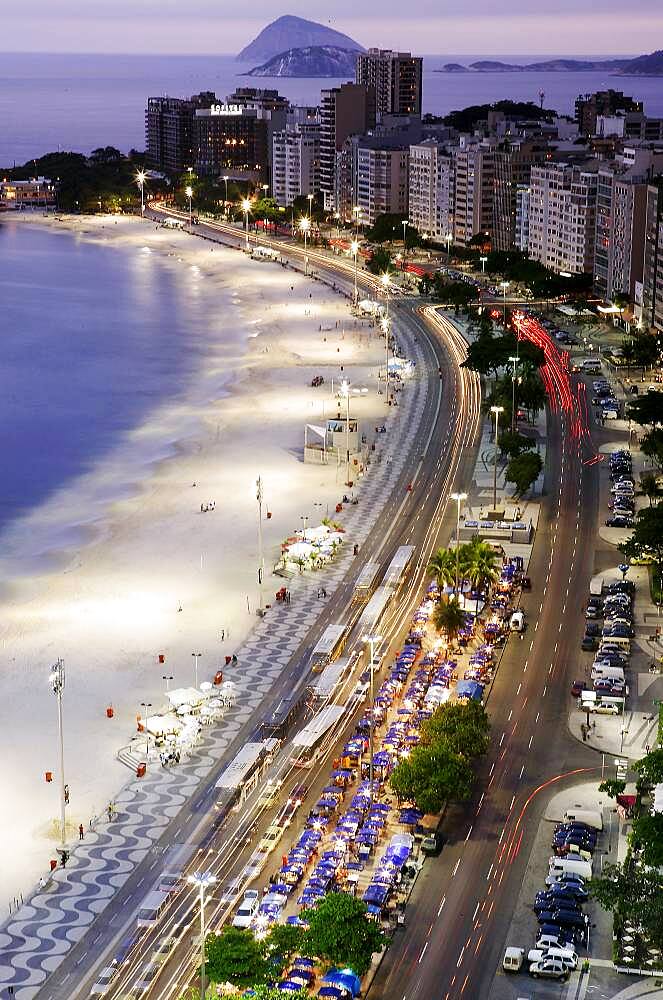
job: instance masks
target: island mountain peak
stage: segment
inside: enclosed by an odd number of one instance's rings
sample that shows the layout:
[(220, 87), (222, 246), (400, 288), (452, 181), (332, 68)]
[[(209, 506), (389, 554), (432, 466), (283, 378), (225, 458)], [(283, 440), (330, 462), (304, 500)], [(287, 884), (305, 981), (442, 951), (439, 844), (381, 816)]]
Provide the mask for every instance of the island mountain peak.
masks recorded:
[(237, 59), (244, 62), (263, 63), (290, 50), (301, 48), (329, 46), (347, 50), (364, 51), (362, 46), (348, 36), (322, 24), (293, 15), (283, 15), (267, 25), (238, 55)]

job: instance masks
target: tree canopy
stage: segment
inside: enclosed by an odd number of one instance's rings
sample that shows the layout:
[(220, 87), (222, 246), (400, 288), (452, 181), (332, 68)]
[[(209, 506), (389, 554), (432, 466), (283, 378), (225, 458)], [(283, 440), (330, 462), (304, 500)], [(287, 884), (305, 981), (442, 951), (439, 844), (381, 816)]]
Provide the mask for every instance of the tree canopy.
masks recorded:
[(515, 485), (517, 495), (521, 496), (535, 483), (543, 468), (543, 462), (539, 453), (535, 451), (526, 451), (511, 459), (505, 473), (505, 480)]
[(605, 910), (618, 913), (625, 920), (631, 919), (642, 925), (656, 946), (663, 949), (663, 873), (644, 863), (634, 861), (633, 856), (629, 855), (623, 864), (610, 864), (604, 865), (600, 876), (592, 879), (590, 883), (590, 890), (593, 897)]
[(239, 986), (246, 986), (265, 981), (269, 972), (269, 965), (264, 955), (263, 947), (256, 939), (251, 931), (226, 925), (219, 934), (209, 934), (205, 941), (206, 971), (209, 979), (214, 982), (229, 982)]
[(455, 598), (449, 600), (445, 600), (438, 602), (434, 610), (432, 620), (435, 627), (446, 634), (450, 642), (456, 639), (458, 634), (465, 624), (466, 614), (461, 608), (457, 599)]
[(627, 541), (619, 545), (620, 551), (628, 558), (637, 560), (648, 559), (655, 565), (659, 581), (663, 573), (663, 502), (637, 511), (633, 533)]
[(385, 943), (385, 938), (380, 928), (374, 921), (367, 919), (367, 906), (363, 901), (344, 893), (328, 893), (314, 910), (304, 910), (301, 917), (309, 924), (304, 940), (308, 952), (339, 966), (352, 968), (360, 977), (368, 970), (374, 953), (380, 950)]
[(663, 425), (663, 392), (653, 391), (649, 391), (639, 395), (636, 399), (629, 403), (628, 408), (628, 416), (637, 423), (641, 425)]

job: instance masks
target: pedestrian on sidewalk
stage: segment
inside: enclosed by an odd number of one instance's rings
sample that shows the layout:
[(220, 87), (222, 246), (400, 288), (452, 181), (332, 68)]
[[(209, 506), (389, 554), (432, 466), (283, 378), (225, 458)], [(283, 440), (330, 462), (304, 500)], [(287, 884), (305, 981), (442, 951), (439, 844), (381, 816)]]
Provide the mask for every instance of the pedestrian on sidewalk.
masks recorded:
[(79, 840), (83, 840), (84, 836), (84, 828), (82, 823), (80, 824), (79, 825)]

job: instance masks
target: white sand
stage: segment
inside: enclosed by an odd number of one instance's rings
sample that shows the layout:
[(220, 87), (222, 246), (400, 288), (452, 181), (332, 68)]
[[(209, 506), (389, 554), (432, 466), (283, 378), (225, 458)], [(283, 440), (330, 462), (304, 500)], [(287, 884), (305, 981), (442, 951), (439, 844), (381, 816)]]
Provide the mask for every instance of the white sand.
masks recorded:
[[(351, 408), (370, 428), (385, 415), (384, 397), (375, 393), (383, 347), (376, 334), (354, 332), (347, 301), (324, 287), (271, 263), (253, 262), (242, 254), (133, 220), (86, 219), (44, 224), (66, 226), (89, 239), (103, 239), (137, 254), (146, 245), (157, 255), (170, 255), (169, 266), (199, 267), (194, 279), (217, 283), (218, 311), (210, 319), (208, 361), (186, 403), (163, 404), (90, 473), (69, 484), (11, 529), (9, 536), (17, 558), (4, 551), (5, 569), (20, 567), (21, 538), (46, 529), (62, 533), (69, 519), (91, 518), (93, 530), (86, 544), (58, 551), (58, 567), (48, 574), (15, 576), (0, 609), (2, 644), (0, 655), (0, 789), (8, 812), (0, 836), (0, 905), (32, 886), (54, 855), (56, 818), (59, 814), (55, 700), (48, 683), (49, 665), (62, 655), (68, 672), (65, 695), (66, 776), (72, 794), (67, 816), (73, 830), (101, 811), (131, 774), (115, 758), (116, 751), (130, 740), (141, 700), (163, 705), (163, 673), (175, 675), (174, 686), (193, 683), (192, 650), (201, 651), (200, 678), (209, 678), (227, 653), (235, 651), (254, 623), (256, 599), (257, 530), (256, 477), (261, 475), (271, 520), (263, 522), (267, 567), (277, 558), (280, 541), (300, 527), (302, 514), (316, 524), (328, 503), (332, 509), (344, 490), (336, 468), (302, 464), (304, 423), (336, 412), (329, 386), (310, 388), (312, 375), (337, 376), (341, 362), (352, 382), (371, 391)], [(138, 443), (154, 438), (169, 442), (168, 457), (147, 467), (126, 466)], [(121, 486), (125, 499), (110, 504), (101, 499), (109, 482)], [(216, 499), (216, 511), (201, 515), (200, 503)], [(268, 594), (280, 585), (277, 578), (267, 576)], [(220, 628), (229, 629), (230, 641), (220, 642)], [(46, 769), (56, 774), (52, 785), (43, 780)], [(106, 706), (114, 706), (114, 719), (106, 719)], [(320, 334), (319, 325), (335, 328)]]

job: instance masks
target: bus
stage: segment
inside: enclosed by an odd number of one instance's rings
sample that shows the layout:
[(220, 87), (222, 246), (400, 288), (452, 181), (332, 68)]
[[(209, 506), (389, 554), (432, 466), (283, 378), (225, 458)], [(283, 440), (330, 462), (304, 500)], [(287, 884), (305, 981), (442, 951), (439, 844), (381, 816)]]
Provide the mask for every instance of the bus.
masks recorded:
[(355, 585), (352, 599), (353, 603), (361, 603), (367, 601), (374, 592), (380, 572), (380, 565), (376, 562), (371, 561), (365, 564), (358, 576)]
[(346, 705), (338, 704), (333, 704), (325, 707), (311, 720), (305, 728), (295, 735), (292, 742), (293, 751), (291, 759), (291, 763), (296, 767), (305, 768), (311, 767), (323, 751), (323, 745), (325, 738), (346, 712)]
[(260, 728), (260, 734), (263, 738), (267, 736), (283, 740), (286, 737), (290, 729), (301, 713), (306, 700), (305, 692), (288, 696), (282, 699), (275, 708), (273, 712), (265, 717)]
[(171, 897), (170, 893), (158, 890), (152, 890), (144, 899), (139, 908), (137, 916), (137, 926), (143, 928), (147, 928), (155, 926), (161, 914), (171, 901)]
[(369, 635), (375, 632), (390, 602), (394, 595), (394, 590), (389, 586), (381, 586), (375, 592), (371, 598), (360, 616), (358, 624), (359, 632), (361, 636)]
[(311, 653), (310, 662), (312, 672), (317, 673), (321, 671), (342, 653), (348, 634), (348, 624), (332, 624), (327, 627)]
[(340, 658), (323, 671), (319, 678), (309, 689), (314, 698), (320, 700), (327, 700), (332, 697), (337, 688), (347, 676), (355, 659), (354, 655)]
[(272, 760), (272, 754), (279, 744), (279, 739), (270, 738), (257, 742), (250, 742), (245, 744), (235, 757), (222, 772), (215, 785), (216, 790), (221, 793), (230, 793), (234, 803), (241, 804), (255, 787)]
[(384, 586), (390, 587), (394, 590), (398, 590), (404, 578), (407, 569), (415, 551), (413, 546), (401, 546), (397, 550), (386, 572), (383, 582)]

